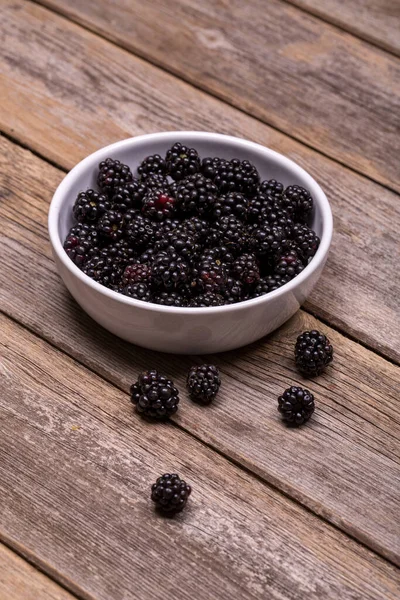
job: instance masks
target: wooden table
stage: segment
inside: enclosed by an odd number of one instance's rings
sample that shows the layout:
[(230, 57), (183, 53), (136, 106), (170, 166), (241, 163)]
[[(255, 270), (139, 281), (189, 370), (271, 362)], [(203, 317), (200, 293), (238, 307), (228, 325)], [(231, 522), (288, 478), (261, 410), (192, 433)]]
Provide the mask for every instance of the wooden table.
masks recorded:
[[(399, 401), (400, 319), (399, 308), (400, 0), (177, 0), (173, 1), (105, 0), (3, 0), (1, 4), (2, 60), (1, 216), (0, 577), (0, 600), (145, 599), (398, 599), (400, 595), (400, 405)], [(206, 409), (189, 402), (184, 393), (185, 372), (198, 358), (165, 356), (128, 345), (95, 325), (70, 298), (56, 273), (47, 238), (46, 217), (51, 196), (67, 170), (86, 155), (105, 144), (137, 134), (174, 129), (215, 130), (251, 139), (280, 151), (308, 169), (322, 185), (331, 201), (335, 223), (333, 246), (323, 277), (303, 309), (276, 333), (250, 347), (211, 358), (221, 367), (223, 386), (217, 403)], [(276, 409), (276, 398), (288, 384), (305, 384), (292, 364), (295, 335), (307, 328), (317, 328), (328, 334), (335, 348), (335, 363), (324, 375), (308, 383), (317, 398), (317, 413), (302, 430), (285, 430)], [(170, 375), (182, 390), (181, 411), (167, 424), (144, 424), (133, 412), (127, 391), (140, 370), (152, 366)], [(177, 470), (194, 488), (187, 510), (171, 521), (159, 518), (150, 507), (149, 487), (159, 473)]]

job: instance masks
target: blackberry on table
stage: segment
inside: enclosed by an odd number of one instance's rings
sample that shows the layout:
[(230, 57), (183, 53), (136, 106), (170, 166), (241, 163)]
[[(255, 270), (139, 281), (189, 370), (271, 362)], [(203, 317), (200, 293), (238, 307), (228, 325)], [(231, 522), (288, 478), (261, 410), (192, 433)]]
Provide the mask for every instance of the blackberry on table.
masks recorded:
[(151, 301), (151, 292), (148, 285), (144, 283), (133, 283), (122, 287), (120, 290), (121, 293), (129, 297), (147, 302)]
[(200, 170), (200, 159), (197, 151), (193, 148), (189, 148), (177, 142), (166, 152), (166, 166), (167, 172), (174, 180), (178, 181), (183, 179), (189, 175), (192, 175)]
[(308, 421), (315, 409), (314, 398), (313, 394), (307, 390), (296, 386), (292, 386), (286, 390), (278, 399), (278, 409), (282, 416), (283, 420), (293, 425), (298, 426)]
[(100, 242), (96, 226), (80, 223), (72, 227), (69, 231), (63, 245), (64, 249), (71, 260), (80, 268), (84, 265), (93, 253), (98, 251), (98, 247)]
[(126, 266), (122, 275), (122, 283), (125, 285), (137, 283), (145, 283), (150, 284), (152, 275), (152, 267), (148, 264), (137, 262), (132, 262)]
[(111, 196), (116, 188), (123, 185), (127, 182), (132, 180), (133, 176), (129, 166), (126, 165), (117, 160), (111, 158), (107, 158), (99, 164), (99, 171), (97, 181), (99, 188), (107, 195)]
[(274, 270), (275, 274), (279, 275), (282, 277), (287, 277), (288, 279), (292, 279), (301, 272), (304, 268), (304, 264), (295, 250), (291, 250), (280, 256), (275, 266)]
[(298, 370), (302, 373), (308, 376), (316, 376), (321, 374), (329, 363), (333, 361), (333, 348), (328, 339), (325, 335), (316, 330), (302, 332), (297, 339), (295, 347), (295, 360)]
[(113, 193), (112, 198), (113, 208), (119, 212), (126, 214), (128, 210), (133, 208), (140, 209), (141, 207), (143, 198), (146, 192), (146, 187), (135, 178), (129, 182), (116, 188)]
[(144, 181), (151, 175), (166, 175), (166, 164), (164, 159), (158, 154), (154, 154), (145, 158), (140, 164), (138, 168), (138, 173), (142, 181)]
[(231, 271), (234, 276), (245, 285), (251, 285), (256, 284), (260, 277), (260, 270), (258, 261), (255, 255), (250, 253), (246, 253), (239, 256), (233, 263)]
[(172, 515), (180, 512), (184, 508), (191, 493), (191, 487), (176, 474), (164, 474), (152, 485), (151, 492), (151, 498), (158, 510), (167, 515)]
[(171, 291), (166, 291), (158, 294), (154, 296), (153, 301), (158, 304), (165, 306), (169, 306), (182, 307), (189, 305), (187, 299), (182, 295), (177, 292)]
[(214, 365), (203, 364), (199, 366), (195, 366), (190, 369), (187, 379), (187, 385), (190, 396), (194, 401), (203, 404), (210, 404), (218, 392), (221, 384), (221, 381), (218, 368)]
[(179, 256), (176, 252), (168, 251), (164, 251), (157, 253), (152, 263), (153, 275), (153, 281), (158, 285), (162, 285), (167, 289), (178, 286), (180, 284), (188, 281), (190, 274), (190, 268), (187, 262)]
[(225, 304), (224, 298), (221, 295), (210, 292), (205, 293), (197, 295), (192, 298), (189, 302), (189, 307), (212, 307), (221, 306)]
[(275, 290), (279, 288), (290, 280), (289, 277), (276, 274), (271, 274), (273, 275), (268, 275), (260, 279), (254, 291), (254, 297), (258, 297), (268, 293)]
[(125, 226), (125, 232), (126, 238), (133, 247), (138, 250), (146, 248), (155, 243), (156, 231), (155, 224), (149, 219), (137, 213)]
[(130, 389), (132, 402), (136, 407), (136, 411), (143, 416), (152, 419), (159, 420), (163, 420), (171, 416), (177, 411), (179, 402), (179, 392), (171, 380), (154, 370), (150, 370), (142, 373), (139, 377), (137, 382), (132, 385)]
[(309, 191), (302, 187), (297, 185), (291, 185), (286, 188), (283, 196), (293, 204), (295, 208), (295, 214), (298, 220), (303, 223), (306, 223), (310, 216), (313, 208), (313, 200)]
[(177, 184), (176, 198), (179, 209), (184, 215), (197, 215), (201, 216), (207, 214), (212, 210), (218, 191), (216, 187), (211, 181), (207, 179), (200, 173), (196, 173), (185, 178)]
[(160, 189), (155, 189), (149, 191), (144, 197), (142, 209), (142, 214), (156, 221), (161, 221), (172, 216), (175, 211), (176, 205), (176, 199), (166, 193)]
[(319, 246), (320, 240), (316, 233), (306, 225), (301, 224), (297, 224), (292, 227), (291, 233), (291, 238), (294, 242), (296, 246), (296, 249), (301, 256), (307, 261), (314, 256)]
[(83, 223), (88, 223), (88, 224), (97, 222), (100, 217), (107, 211), (111, 209), (111, 203), (107, 196), (89, 188), (88, 190), (80, 192), (77, 197), (73, 209), (73, 213), (76, 220)]
[(123, 228), (124, 224), (123, 217), (122, 213), (113, 210), (109, 210), (103, 215), (98, 222), (97, 227), (99, 233), (101, 237), (105, 240), (112, 241), (116, 241), (123, 237)]

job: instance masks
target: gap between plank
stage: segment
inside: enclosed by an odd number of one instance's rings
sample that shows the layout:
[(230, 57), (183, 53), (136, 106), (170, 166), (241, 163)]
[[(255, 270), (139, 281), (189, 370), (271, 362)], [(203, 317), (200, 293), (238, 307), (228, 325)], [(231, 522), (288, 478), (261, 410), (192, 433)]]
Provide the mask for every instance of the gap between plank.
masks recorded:
[[(258, 473), (222, 451), (211, 443), (204, 440), (200, 437), (180, 424), (169, 418), (167, 422), (178, 430), (183, 432), (203, 445), (231, 464), (243, 471), (263, 485), (271, 489), (280, 496), (285, 498), (296, 505), (301, 507), (306, 512), (316, 517), (345, 536), (353, 540), (359, 546), (365, 548), (397, 568), (397, 564), (389, 558), (378, 548), (362, 541), (364, 536), (361, 534), (359, 539), (349, 531), (343, 529), (338, 525), (327, 518), (322, 514), (319, 514), (312, 509), (305, 505), (299, 500), (272, 482), (265, 479)], [(124, 388), (102, 374), (101, 374), (82, 362), (66, 350), (58, 346), (50, 340), (42, 337), (36, 332), (28, 326), (6, 312), (0, 308), (0, 313), (4, 314), (7, 318), (36, 338), (40, 339), (57, 351), (67, 356), (84, 369), (108, 384), (116, 388), (126, 395), (129, 395)], [(81, 600), (96, 600), (79, 590)], [(3, 534), (0, 531), (0, 540)], [(25, 559), (25, 554), (21, 554)], [(10, 546), (13, 551), (15, 549)]]
[[(237, 106), (222, 94), (218, 95), (206, 85), (202, 86), (198, 84), (193, 80), (176, 71), (172, 68), (152, 58), (138, 49), (129, 49), (124, 46), (118, 41), (107, 37), (90, 24), (81, 22), (77, 17), (72, 16), (67, 16), (56, 7), (50, 6), (40, 0), (29, 0), (29, 2), (41, 6), (43, 9), (56, 14), (65, 21), (70, 22), (95, 35), (104, 41), (111, 44), (130, 55), (138, 57), (162, 71), (168, 73), (178, 79), (183, 81), (201, 92), (205, 92), (210, 96), (218, 100), (261, 123), (263, 123), (287, 137), (342, 166), (361, 176), (366, 179), (375, 183), (390, 191), (400, 195), (397, 190), (355, 168), (348, 165), (336, 157), (329, 155), (325, 151), (316, 148), (302, 139), (291, 134), (278, 126), (260, 118), (254, 115), (248, 110)], [(327, 23), (333, 27), (336, 27), (330, 23)]]

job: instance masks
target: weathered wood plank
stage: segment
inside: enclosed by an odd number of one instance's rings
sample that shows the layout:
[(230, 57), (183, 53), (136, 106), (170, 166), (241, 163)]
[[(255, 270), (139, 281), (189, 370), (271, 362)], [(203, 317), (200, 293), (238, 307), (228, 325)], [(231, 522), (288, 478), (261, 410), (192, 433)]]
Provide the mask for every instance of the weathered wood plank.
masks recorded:
[[(273, 336), (247, 348), (214, 358), (222, 369), (224, 384), (217, 402), (207, 410), (185, 401), (175, 419), (176, 423), (229, 456), (395, 562), (400, 562), (400, 532), (397, 517), (400, 489), (400, 416), (397, 399), (400, 370), (391, 364), (327, 327), (300, 310), (295, 318)], [(47, 203), (43, 201), (62, 174), (26, 151), (6, 142), (7, 150), (2, 153), (4, 160), (20, 166), (19, 170), (1, 169), (9, 175), (5, 187), (8, 195), (0, 212), (3, 224), (0, 252), (4, 257), (0, 267), (1, 303), (4, 311), (126, 391), (139, 371), (153, 366), (169, 374), (184, 391), (186, 373), (193, 359), (181, 356), (178, 362), (172, 357), (154, 353), (122, 342), (95, 325), (70, 299), (56, 275), (46, 239), (45, 223)], [(300, 331), (312, 327), (322, 328), (332, 339), (336, 354), (334, 367), (324, 376), (307, 384), (317, 396), (318, 410), (310, 425), (300, 432), (288, 431), (282, 427), (276, 408), (276, 398), (286, 386), (296, 382), (306, 384), (295, 371), (292, 356), (295, 337)]]
[(291, 157), (311, 172), (323, 186), (332, 204), (335, 222), (335, 232), (332, 251), (321, 281), (307, 303), (307, 309), (394, 360), (400, 361), (400, 320), (397, 316), (399, 310), (400, 284), (395, 267), (400, 260), (396, 225), (400, 220), (400, 205), (397, 195), (357, 175), (217, 100), (206, 95), (41, 8), (17, 1), (5, 5), (2, 17), (4, 70), (1, 88), (4, 93), (0, 123), (3, 129), (65, 168), (70, 168), (88, 153), (112, 141), (132, 135), (166, 129), (193, 129), (216, 130), (248, 138), (271, 147)]
[(72, 0), (66, 3), (61, 0), (43, 0), (45, 4), (68, 16), (202, 88), (364, 174), (399, 191), (399, 167), (397, 157), (400, 151), (399, 133), (400, 123), (400, 65), (396, 58), (280, 0), (248, 0), (245, 4), (240, 0), (225, 2), (186, 0), (150, 2), (117, 0), (111, 3), (106, 0)]
[(286, 0), (291, 3), (307, 10), (314, 14), (340, 26), (344, 29), (385, 49), (400, 55), (400, 0), (348, 0)]
[(74, 600), (75, 596), (72, 595), (46, 576), (6, 547), (0, 543), (0, 600)]
[[(33, 559), (50, 564), (86, 592), (99, 600), (162, 599), (166, 597), (208, 599), (293, 598), (366, 600), (395, 599), (400, 583), (397, 569), (355, 542), (255, 479), (186, 434), (168, 425), (148, 425), (134, 418), (128, 396), (102, 380), (14, 323), (2, 316), (0, 403), (0, 496), (2, 507), (2, 531), (9, 537), (30, 547)], [(152, 511), (148, 487), (158, 474), (175, 469), (193, 485), (193, 492), (188, 509), (174, 520), (162, 519)]]

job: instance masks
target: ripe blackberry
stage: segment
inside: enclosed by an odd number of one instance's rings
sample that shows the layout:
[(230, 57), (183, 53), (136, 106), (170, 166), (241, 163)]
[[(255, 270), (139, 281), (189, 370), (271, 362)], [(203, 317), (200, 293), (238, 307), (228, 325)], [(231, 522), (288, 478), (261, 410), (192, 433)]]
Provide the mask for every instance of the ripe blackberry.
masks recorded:
[(156, 255), (154, 248), (150, 247), (145, 250), (138, 258), (139, 262), (143, 264), (147, 264), (152, 265), (155, 257)]
[(113, 258), (104, 253), (100, 253), (91, 257), (85, 264), (82, 269), (85, 274), (95, 281), (107, 287), (116, 286), (114, 285), (120, 286), (122, 272), (123, 270), (122, 266), (114, 261)]
[(131, 261), (135, 258), (135, 252), (134, 250), (127, 241), (122, 239), (114, 243), (110, 244), (106, 247), (102, 249), (100, 253), (101, 255), (110, 257), (114, 263), (119, 265), (123, 268)]
[(239, 256), (233, 263), (231, 271), (233, 276), (246, 285), (254, 285), (260, 278), (260, 270), (258, 261), (255, 255), (250, 253), (246, 253)]
[(203, 253), (214, 260), (229, 266), (235, 261), (235, 255), (225, 246), (219, 245), (212, 248), (207, 248)]
[(151, 498), (159, 511), (167, 515), (172, 515), (178, 513), (184, 508), (191, 493), (191, 487), (176, 474), (165, 474), (157, 479), (156, 483), (152, 485), (151, 492)]
[(229, 216), (221, 217), (216, 223), (212, 230), (214, 232), (219, 245), (226, 247), (230, 252), (236, 255), (244, 251), (248, 243), (248, 238), (247, 231), (244, 225), (236, 216), (231, 215)]
[(200, 159), (197, 151), (193, 148), (189, 148), (177, 142), (166, 152), (166, 162), (167, 172), (174, 180), (179, 181), (190, 175), (199, 172), (200, 168)]
[(320, 240), (316, 233), (307, 226), (307, 225), (297, 224), (292, 227), (291, 233), (291, 238), (294, 242), (296, 246), (296, 249), (303, 259), (307, 261), (314, 256), (319, 246)]
[(314, 411), (314, 397), (312, 393), (307, 390), (294, 386), (290, 386), (278, 399), (278, 409), (285, 421), (293, 425), (298, 426), (308, 421)]
[(104, 239), (108, 241), (117, 241), (122, 238), (123, 234), (123, 214), (113, 210), (109, 210), (103, 215), (98, 222), (97, 227), (100, 236)]
[(166, 164), (164, 159), (158, 154), (154, 154), (144, 159), (140, 164), (138, 168), (138, 173), (142, 181), (144, 181), (151, 175), (157, 174), (158, 175), (165, 175), (166, 171)]
[(88, 223), (95, 223), (107, 211), (111, 209), (111, 203), (105, 195), (95, 191), (92, 189), (88, 189), (88, 190), (80, 192), (77, 197), (73, 209), (74, 218), (79, 222)]
[(222, 262), (211, 253), (205, 253), (200, 258), (198, 262), (193, 269), (193, 282), (192, 284), (196, 291), (203, 293), (211, 292), (212, 293), (221, 294), (225, 291), (228, 274), (226, 267)]
[(186, 298), (177, 292), (171, 291), (162, 292), (156, 295), (153, 300), (154, 303), (166, 306), (183, 307), (188, 305), (188, 302)]
[(320, 375), (328, 364), (333, 360), (333, 348), (326, 336), (315, 330), (303, 332), (297, 339), (295, 347), (295, 359), (296, 365), (299, 371), (308, 376), (313, 376)]
[(259, 187), (259, 191), (263, 194), (266, 194), (273, 197), (278, 197), (283, 194), (284, 188), (283, 184), (279, 182), (274, 179), (269, 179), (271, 180), (266, 180), (261, 183)]
[(112, 200), (114, 210), (126, 214), (128, 210), (133, 208), (140, 209), (142, 204), (142, 200), (146, 192), (146, 187), (135, 178), (129, 182), (116, 188), (113, 193)]
[(174, 414), (177, 411), (179, 402), (179, 392), (171, 380), (154, 370), (150, 370), (142, 373), (139, 377), (137, 382), (132, 385), (130, 390), (132, 402), (136, 405), (136, 411), (140, 414), (151, 419), (163, 420)]
[(122, 277), (122, 284), (127, 285), (137, 283), (145, 283), (150, 284), (152, 275), (152, 269), (149, 264), (145, 264), (138, 262), (132, 262), (125, 267)]
[(175, 211), (176, 200), (160, 189), (155, 189), (149, 191), (145, 196), (143, 202), (142, 213), (151, 219), (158, 221), (171, 217)]
[(170, 195), (175, 198), (176, 198), (179, 182), (177, 181), (173, 181), (169, 184), (168, 191), (169, 195)]
[(276, 274), (268, 275), (260, 279), (254, 291), (254, 297), (258, 297), (268, 293), (274, 290), (279, 288), (290, 280), (288, 277), (283, 276)]
[(232, 277), (228, 277), (225, 288), (224, 293), (225, 304), (232, 304), (248, 299), (247, 294), (244, 293), (244, 287), (242, 282)]
[(219, 371), (217, 367), (213, 365), (204, 364), (200, 366), (195, 366), (190, 369), (187, 379), (187, 385), (190, 396), (194, 401), (205, 405), (210, 404), (218, 392), (221, 384), (221, 380), (219, 375)]
[(218, 191), (216, 187), (211, 181), (207, 179), (200, 173), (196, 173), (187, 177), (180, 182), (177, 187), (176, 197), (179, 210), (185, 215), (204, 215), (210, 212), (215, 202)]
[(158, 285), (162, 285), (168, 289), (176, 286), (189, 280), (190, 270), (188, 263), (175, 252), (167, 251), (157, 253), (153, 262), (153, 280)]
[(313, 207), (313, 200), (311, 196), (309, 191), (302, 187), (297, 185), (292, 185), (285, 188), (284, 196), (291, 204), (295, 206), (295, 215), (298, 221), (305, 223), (308, 219), (312, 211)]
[(167, 195), (171, 195), (170, 192), (171, 186), (168, 181), (163, 175), (157, 174), (152, 174), (145, 180), (144, 184), (147, 188), (147, 191), (152, 190), (161, 190)]
[(203, 243), (208, 233), (209, 229), (208, 222), (195, 216), (194, 216), (184, 220), (179, 224), (179, 229), (188, 233), (196, 237), (199, 243)]
[(154, 244), (156, 235), (156, 226), (151, 220), (137, 213), (134, 218), (125, 225), (125, 234), (127, 239), (133, 248), (140, 250), (140, 249), (144, 249)]
[(225, 304), (224, 298), (221, 295), (209, 292), (204, 294), (200, 294), (192, 298), (189, 302), (189, 307), (212, 307), (221, 306)]
[(243, 194), (239, 192), (229, 192), (216, 199), (213, 209), (213, 217), (217, 219), (223, 216), (234, 215), (242, 220), (246, 220), (249, 202)]
[(71, 228), (66, 237), (63, 247), (70, 259), (80, 268), (84, 265), (93, 253), (98, 251), (99, 242), (99, 238), (97, 230), (95, 226), (86, 224), (79, 223)]
[(111, 158), (108, 158), (99, 164), (99, 171), (97, 181), (99, 187), (103, 192), (109, 196), (112, 196), (115, 189), (123, 185), (127, 182), (133, 179), (132, 173), (129, 167), (118, 160), (115, 160)]
[(250, 239), (250, 247), (257, 257), (266, 258), (272, 258), (283, 253), (283, 251), (288, 245), (288, 241), (285, 233), (282, 227), (265, 224), (259, 228), (253, 230)]
[(156, 241), (154, 248), (156, 252), (164, 251), (166, 250), (175, 252), (191, 264), (199, 255), (201, 248), (194, 237), (188, 233), (175, 229), (164, 234), (161, 238)]
[(291, 250), (280, 256), (276, 264), (274, 269), (274, 273), (282, 277), (286, 277), (289, 279), (293, 279), (297, 275), (304, 269), (304, 265), (299, 256), (295, 250)]
[(241, 161), (238, 159), (227, 160), (218, 158), (205, 158), (202, 162), (202, 171), (205, 176), (213, 181), (221, 193), (232, 192), (241, 192), (251, 198), (256, 192), (260, 179), (257, 169), (247, 160)]
[(120, 291), (123, 294), (129, 297), (147, 302), (151, 301), (151, 292), (147, 284), (141, 283), (135, 283), (133, 284), (129, 284), (121, 288)]

